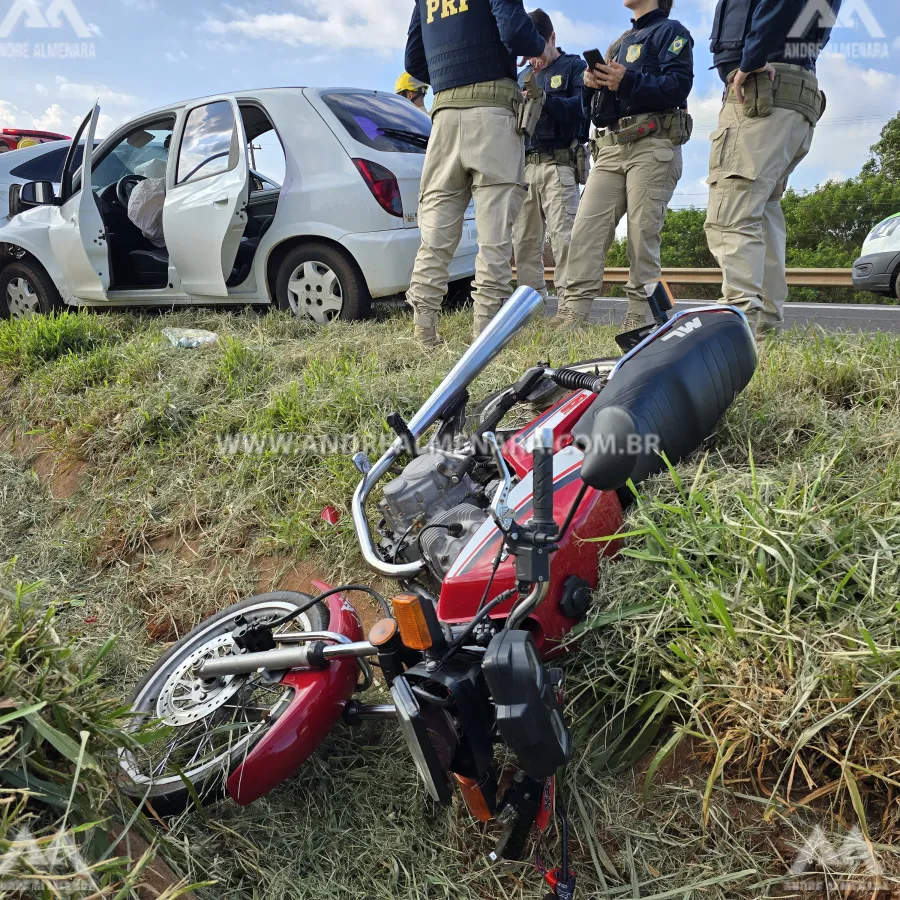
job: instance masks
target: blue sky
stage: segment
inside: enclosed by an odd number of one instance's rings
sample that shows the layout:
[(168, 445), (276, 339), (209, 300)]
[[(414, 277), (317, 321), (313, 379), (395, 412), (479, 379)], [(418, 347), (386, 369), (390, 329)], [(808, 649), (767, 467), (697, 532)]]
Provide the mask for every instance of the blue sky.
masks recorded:
[[(0, 73), (0, 126), (43, 127), (70, 133), (97, 96), (102, 108), (101, 133), (148, 109), (176, 100), (256, 86), (299, 85), (344, 85), (391, 89), (402, 67), (403, 49), (412, 0), (260, 0), (248, 6), (172, 0), (63, 0), (59, 15), (60, 0), (0, 0)], [(843, 0), (847, 13), (833, 37), (836, 53), (828, 53), (820, 62), (820, 78), (829, 97), (829, 110), (819, 128), (811, 157), (795, 175), (794, 186), (808, 189), (830, 177), (849, 177), (858, 171), (885, 121), (900, 110), (900, 23), (896, 0)], [(707, 138), (715, 126), (721, 85), (709, 68), (708, 38), (714, 0), (676, 0), (674, 14), (690, 28), (696, 40), (696, 83), (691, 105), (697, 124), (695, 137), (685, 150), (685, 172), (673, 206), (706, 205)], [(572, 53), (606, 45), (628, 26), (628, 14), (619, 1), (547, 0), (544, 6), (555, 22), (561, 45)], [(79, 53), (94, 54), (66, 59), (34, 57), (36, 48), (47, 54), (58, 43), (75, 44)], [(280, 163), (271, 144), (260, 153), (259, 168), (278, 177)]]

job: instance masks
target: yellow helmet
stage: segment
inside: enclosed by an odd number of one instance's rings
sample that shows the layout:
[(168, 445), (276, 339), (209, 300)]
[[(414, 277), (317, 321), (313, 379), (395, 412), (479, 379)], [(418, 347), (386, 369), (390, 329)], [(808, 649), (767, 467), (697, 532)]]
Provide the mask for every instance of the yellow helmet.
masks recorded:
[(396, 82), (395, 87), (395, 93), (400, 94), (407, 91), (426, 93), (428, 89), (428, 85), (414, 78), (406, 72), (403, 72)]

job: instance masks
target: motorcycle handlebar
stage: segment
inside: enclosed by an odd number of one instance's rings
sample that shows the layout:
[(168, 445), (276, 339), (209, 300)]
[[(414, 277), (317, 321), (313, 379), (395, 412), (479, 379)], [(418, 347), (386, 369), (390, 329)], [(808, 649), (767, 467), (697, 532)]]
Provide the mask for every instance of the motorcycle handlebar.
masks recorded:
[(554, 435), (552, 429), (545, 428), (539, 430), (535, 435), (532, 447), (533, 463), (533, 522), (539, 532), (549, 533), (557, 530), (554, 518), (554, 485), (553, 481), (554, 451)]

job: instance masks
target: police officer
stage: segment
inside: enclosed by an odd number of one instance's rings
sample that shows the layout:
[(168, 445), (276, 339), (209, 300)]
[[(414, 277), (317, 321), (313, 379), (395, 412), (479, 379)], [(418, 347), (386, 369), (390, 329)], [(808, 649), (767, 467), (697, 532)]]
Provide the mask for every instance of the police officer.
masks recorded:
[(550, 50), (525, 12), (522, 0), (416, 0), (406, 47), (406, 70), (415, 78), (431, 85), (435, 96), (432, 109), (433, 125), (425, 160), (418, 213), (422, 241), (415, 262), (407, 298), (413, 308), (417, 339), (427, 347), (441, 342), (436, 330), (448, 282), (448, 268), (461, 237), (465, 211), (474, 195), (478, 241), (474, 292), (474, 334), (479, 334), (509, 297), (511, 280), (512, 228), (525, 199), (524, 144), (517, 118), (523, 99), (517, 80), (517, 56), (536, 58), (538, 70), (550, 62)]
[(426, 113), (425, 99), (428, 89), (428, 85), (421, 82), (404, 72), (397, 80), (395, 86), (395, 93), (410, 101), (414, 106)]
[(625, 289), (628, 301), (625, 331), (645, 326), (649, 315), (646, 286), (661, 279), (660, 245), (666, 211), (683, 170), (682, 145), (689, 140), (692, 126), (686, 105), (693, 83), (693, 39), (685, 26), (669, 17), (673, 0), (624, 0), (633, 17), (632, 28), (614, 43), (607, 54), (607, 63), (585, 71), (584, 104), (598, 130), (592, 144), (594, 163), (578, 210), (570, 250), (566, 298), (568, 323), (573, 324), (587, 321), (593, 299), (601, 293), (607, 251), (614, 240), (617, 223), (628, 213), (627, 243), (631, 274)]
[(710, 249), (724, 272), (722, 302), (744, 309), (751, 327), (761, 337), (781, 323), (788, 290), (786, 279), (786, 227), (781, 202), (789, 177), (810, 150), (816, 124), (826, 105), (815, 74), (817, 57), (828, 41), (841, 5), (841, 0), (828, 0), (824, 8), (804, 0), (719, 0), (714, 19), (711, 47), (717, 69), (726, 86), (717, 130), (711, 135), (710, 190), (706, 229)]
[[(585, 143), (587, 139), (588, 121), (582, 106), (583, 75), (586, 65), (583, 58), (566, 53), (557, 47), (555, 33), (551, 19), (541, 8), (528, 14), (549, 47), (551, 62), (535, 77), (545, 96), (543, 111), (533, 136), (526, 138), (526, 163), (525, 178), (528, 184), (528, 195), (513, 230), (513, 238), (518, 284), (532, 287), (547, 298), (543, 257), (545, 230), (549, 239), (555, 262), (555, 282), (558, 304), (557, 322), (565, 319), (565, 293), (569, 246), (580, 194), (578, 185), (585, 183), (587, 172)], [(533, 69), (530, 65), (520, 74), (519, 83), (524, 92), (526, 78)]]

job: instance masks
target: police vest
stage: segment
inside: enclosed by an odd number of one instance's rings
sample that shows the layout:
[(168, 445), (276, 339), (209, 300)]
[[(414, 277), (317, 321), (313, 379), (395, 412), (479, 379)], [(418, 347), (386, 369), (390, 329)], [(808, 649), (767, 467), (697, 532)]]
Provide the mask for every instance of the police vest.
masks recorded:
[(422, 35), (432, 89), (435, 93), (460, 86), (502, 79), (516, 80), (517, 72), (516, 60), (511, 56), (503, 43), (488, 0), (417, 0), (421, 19)]
[(710, 48), (714, 58), (714, 65), (718, 68), (740, 62), (751, 19), (760, 0), (718, 0), (714, 18)]

